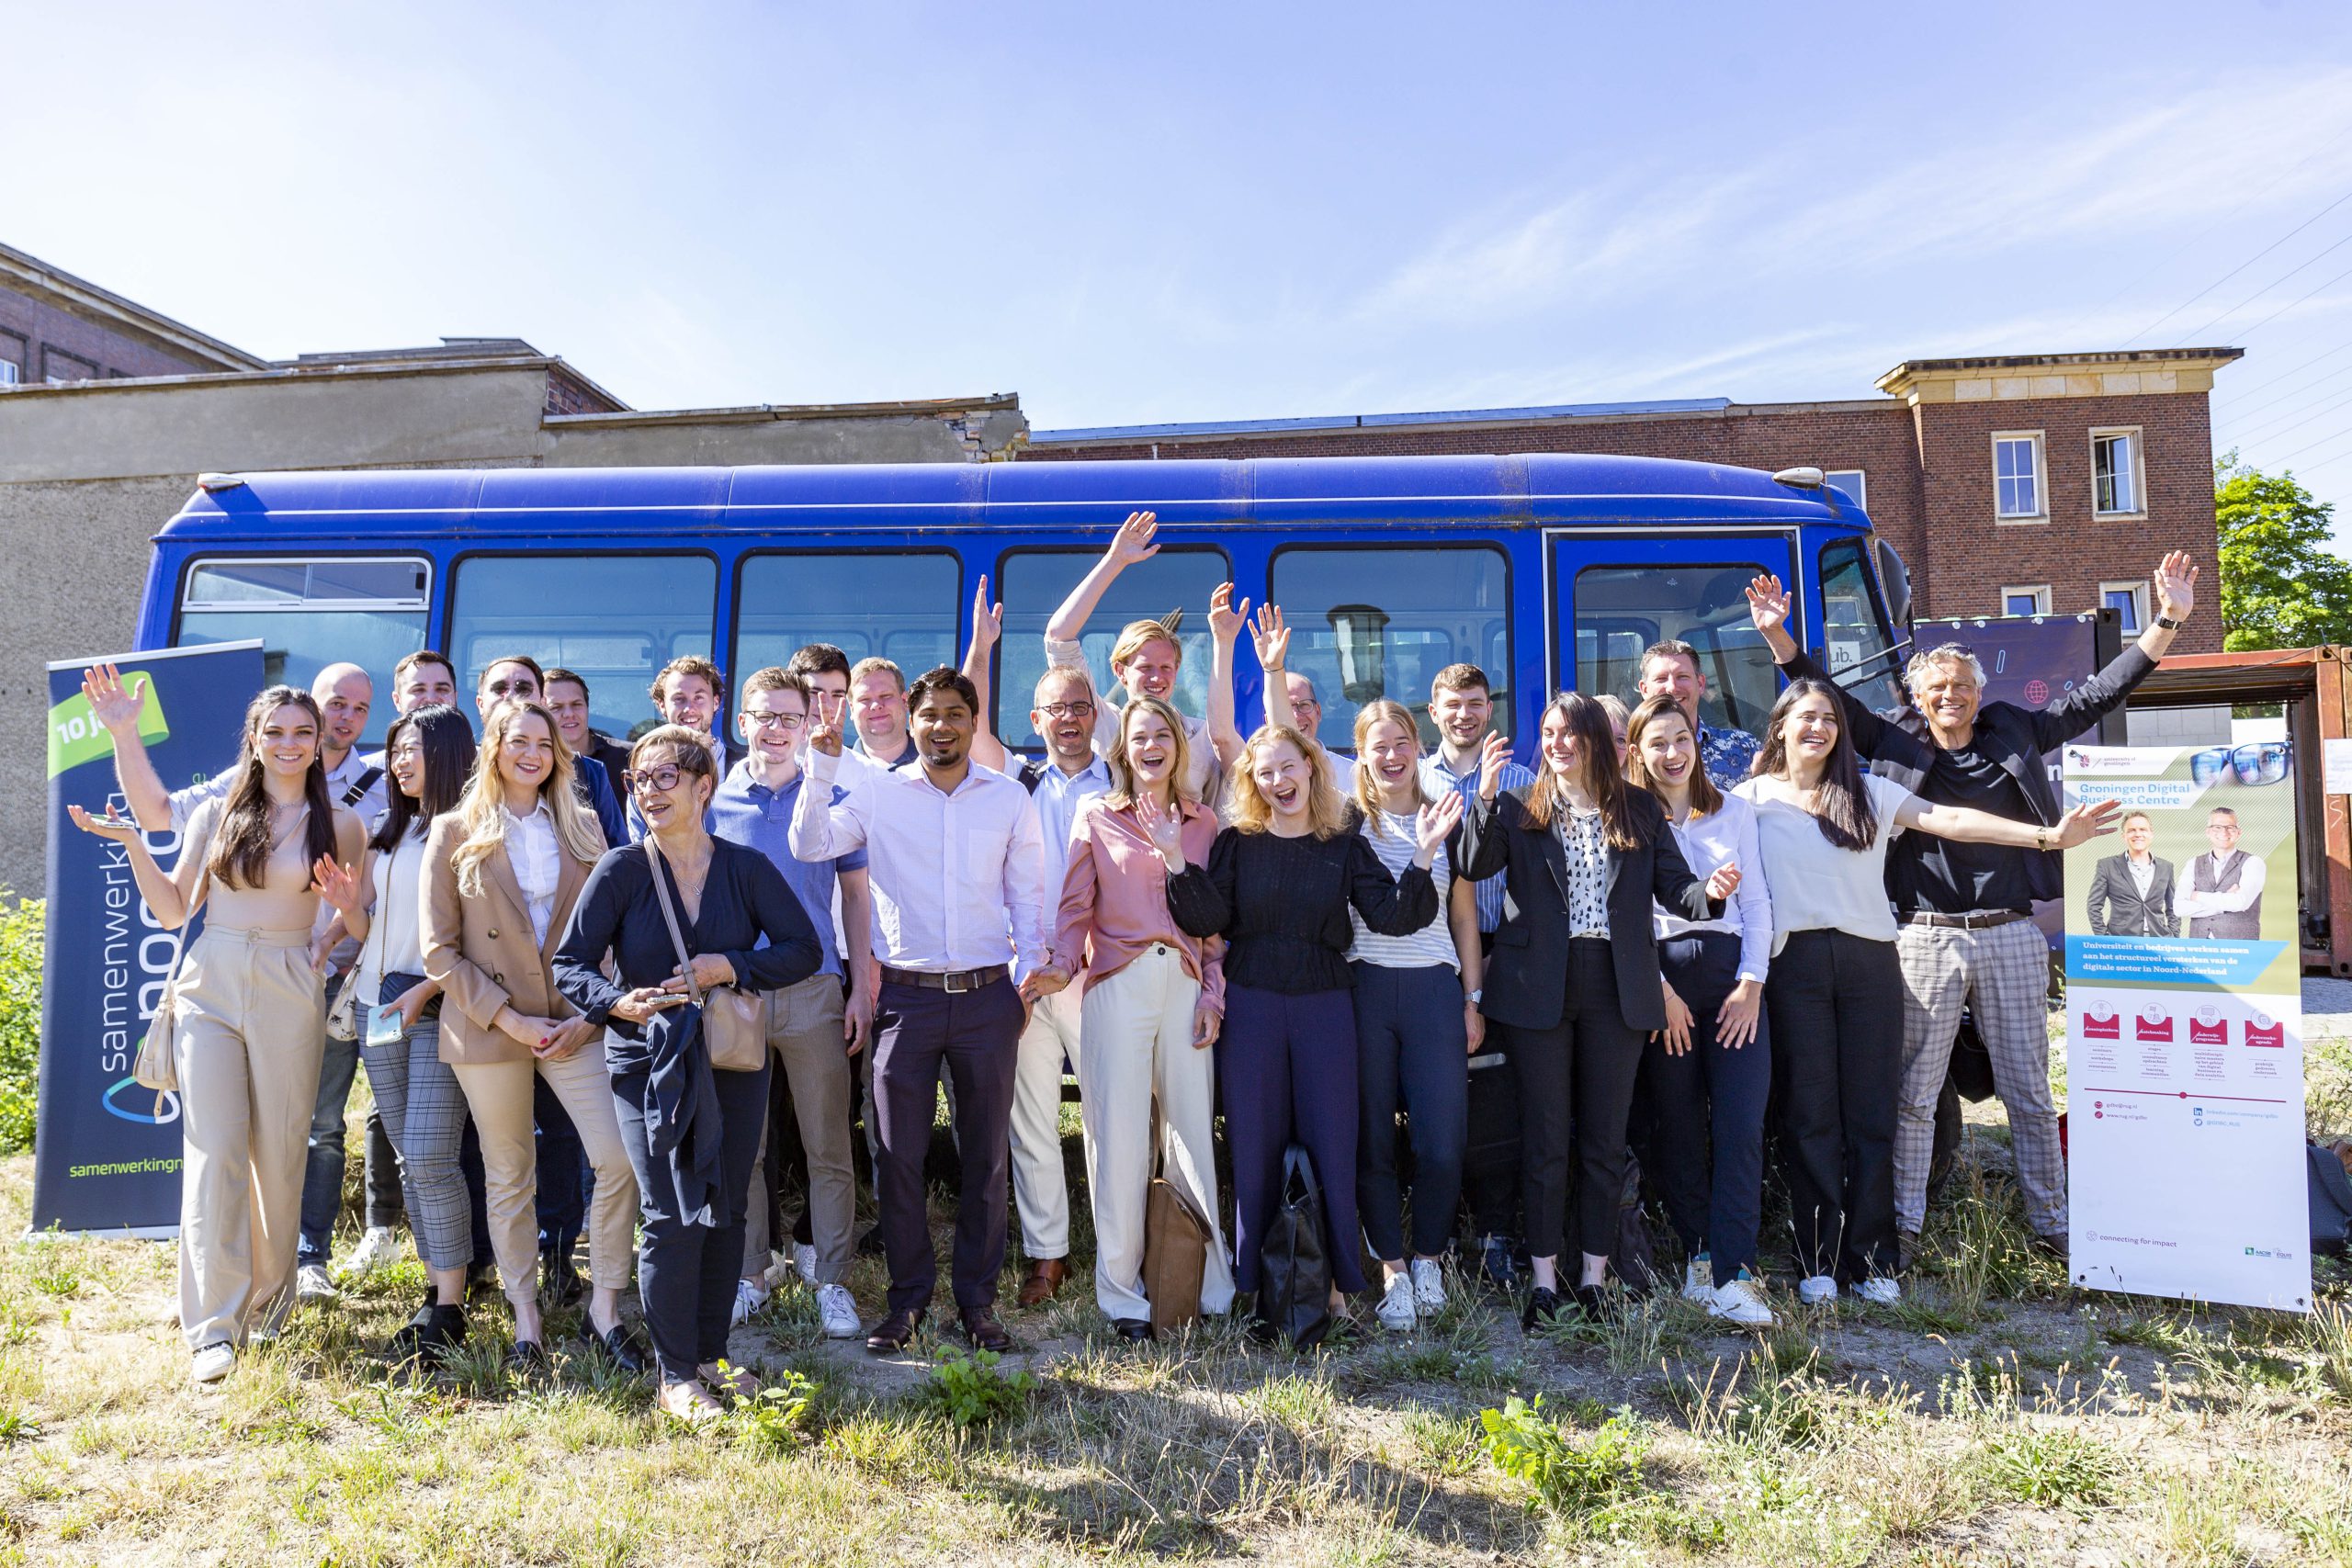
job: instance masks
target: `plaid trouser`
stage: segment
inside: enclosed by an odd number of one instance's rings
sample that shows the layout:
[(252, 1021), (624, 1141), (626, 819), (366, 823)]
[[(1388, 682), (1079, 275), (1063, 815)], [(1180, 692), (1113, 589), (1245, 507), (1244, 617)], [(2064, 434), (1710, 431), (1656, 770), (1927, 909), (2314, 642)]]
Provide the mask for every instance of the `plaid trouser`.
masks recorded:
[(1977, 930), (1905, 923), (1898, 935), (1898, 952), (1905, 989), (1904, 1070), (1894, 1144), (1895, 1206), (1899, 1228), (1915, 1233), (1923, 1224), (1936, 1110), (1963, 1007), (1971, 1010), (1988, 1052), (1997, 1093), (2007, 1111), (2018, 1179), (2030, 1225), (2040, 1235), (2063, 1235), (2066, 1230), (2065, 1174), (2049, 1079), (2046, 1008), (2049, 949), (2045, 935), (2029, 919)]

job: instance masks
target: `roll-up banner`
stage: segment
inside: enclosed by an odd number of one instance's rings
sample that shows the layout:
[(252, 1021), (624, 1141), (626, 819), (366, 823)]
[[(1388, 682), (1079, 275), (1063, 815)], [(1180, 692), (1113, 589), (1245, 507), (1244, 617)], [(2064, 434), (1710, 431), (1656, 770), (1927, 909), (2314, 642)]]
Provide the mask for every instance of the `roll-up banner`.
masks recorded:
[[(245, 708), (264, 682), (262, 646), (258, 640), (51, 663), (49, 672), (47, 914), (31, 1229), (167, 1236), (177, 1228), (182, 1145), (178, 1098), (141, 1088), (130, 1077), (140, 1043), (189, 931), (163, 930), (138, 892), (126, 849), (74, 828), (66, 812), (70, 804), (101, 814), (110, 803), (128, 813), (116, 779), (111, 743), (80, 693), (83, 673), (92, 662), (113, 661), (127, 685), (147, 692), (139, 728), (159, 776), (169, 788), (192, 784), (233, 762)], [(147, 834), (147, 844), (168, 872), (179, 849), (175, 834)]]
[(2078, 1285), (2157, 1296), (2305, 1312), (2311, 1305), (2293, 773), (2298, 761), (2287, 740), (2202, 747), (2112, 748), (2068, 745), (2063, 757), (2068, 801), (2119, 799), (2125, 808), (2120, 832), (2070, 850), (2066, 860), (2069, 1161), (2073, 1272)]

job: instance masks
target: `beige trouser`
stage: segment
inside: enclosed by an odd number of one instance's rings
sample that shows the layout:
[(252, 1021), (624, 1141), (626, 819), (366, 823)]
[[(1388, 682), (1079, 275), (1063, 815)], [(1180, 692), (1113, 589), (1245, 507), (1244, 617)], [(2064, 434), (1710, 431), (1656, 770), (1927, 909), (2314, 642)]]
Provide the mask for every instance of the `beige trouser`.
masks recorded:
[(1009, 1148), (1023, 1257), (1031, 1261), (1061, 1259), (1069, 1254), (1069, 1197), (1058, 1127), (1065, 1056), (1082, 1072), (1080, 1005), (1068, 988), (1039, 999), (1019, 1039), (1009, 1125)]
[[(853, 1078), (843, 1026), (844, 998), (839, 978), (820, 973), (767, 996), (768, 1043), (781, 1062), (808, 1163), (809, 1220), (820, 1282), (843, 1283), (852, 1257), (854, 1223), (854, 1179), (849, 1112)], [(763, 1115), (759, 1156), (754, 1165), (745, 1229), (744, 1278), (754, 1278), (768, 1267), (772, 1244), (768, 1124)]]
[(184, 1134), (180, 1246), (180, 1318), (191, 1349), (276, 1332), (291, 1303), (309, 1131), (322, 1066), (323, 983), (310, 963), (308, 931), (267, 931), (209, 926), (196, 939), (181, 976), (175, 1041)]
[(1079, 1064), (1087, 1169), (1096, 1238), (1095, 1288), (1102, 1310), (1113, 1319), (1148, 1319), (1151, 1311), (1141, 1287), (1147, 1194), (1153, 1168), (1152, 1101), (1159, 1101), (1166, 1176), (1210, 1221), (1212, 1232), (1201, 1289), (1200, 1310), (1216, 1314), (1229, 1311), (1236, 1290), (1221, 1227), (1212, 1143), (1215, 1077), (1212, 1050), (1193, 1047), (1193, 1020), (1200, 988), (1173, 948), (1159, 942), (1118, 973), (1085, 987), (1081, 1010), (1087, 1048)]
[(451, 1065), (473, 1116), (484, 1167), (487, 1225), (503, 1291), (511, 1303), (526, 1303), (535, 1300), (537, 1270), (533, 1074), (544, 1077), (575, 1125), (595, 1178), (587, 1222), (592, 1284), (600, 1288), (624, 1289), (630, 1280), (635, 1256), (634, 1217), (639, 1204), (638, 1184), (619, 1134), (605, 1055), (602, 1033), (567, 1059)]

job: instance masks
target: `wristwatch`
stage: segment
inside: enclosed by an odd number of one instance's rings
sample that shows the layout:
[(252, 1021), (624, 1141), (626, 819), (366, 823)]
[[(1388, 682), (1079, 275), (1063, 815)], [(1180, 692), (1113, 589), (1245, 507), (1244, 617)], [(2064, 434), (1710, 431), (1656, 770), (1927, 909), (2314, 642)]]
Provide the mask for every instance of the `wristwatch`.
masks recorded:
[(2182, 621), (2160, 614), (2154, 621), (2154, 627), (2168, 630), (2177, 630), (2183, 625)]
[(1483, 987), (1466, 992), (1466, 1001), (1474, 1006), (1481, 1003), (1483, 996)]

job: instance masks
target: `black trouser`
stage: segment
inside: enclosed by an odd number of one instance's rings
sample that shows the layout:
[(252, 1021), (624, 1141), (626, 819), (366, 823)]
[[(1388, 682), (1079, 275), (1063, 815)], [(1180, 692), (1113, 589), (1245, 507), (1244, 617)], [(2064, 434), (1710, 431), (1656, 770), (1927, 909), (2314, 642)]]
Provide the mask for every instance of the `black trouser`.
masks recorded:
[(1523, 1163), (1522, 1197), (1531, 1251), (1559, 1245), (1566, 1224), (1572, 1145), (1577, 1179), (1575, 1235), (1581, 1252), (1606, 1258), (1616, 1242), (1626, 1156), (1625, 1130), (1646, 1035), (1623, 1022), (1610, 943), (1603, 939), (1579, 938), (1570, 942), (1565, 1013), (1550, 1029), (1507, 1028), (1506, 1040), (1519, 1085)]
[(1847, 1283), (1896, 1272), (1893, 1147), (1902, 1070), (1905, 991), (1894, 944), (1825, 929), (1792, 932), (1774, 962), (1765, 998), (1773, 1039), (1772, 1078), (1784, 1140), (1783, 1155), (1800, 1269), (1807, 1276), (1831, 1275)]
[(745, 1213), (742, 1198), (749, 1190), (767, 1104), (769, 1065), (752, 1072), (713, 1071), (721, 1120), (721, 1193), (734, 1195), (724, 1209), (728, 1224), (691, 1225), (671, 1212), (676, 1201), (667, 1157), (654, 1157), (650, 1151), (644, 1105), (648, 1075), (640, 1071), (612, 1078), (618, 1129), (639, 1189), (641, 1226), (637, 1280), (647, 1329), (663, 1382), (692, 1382), (699, 1366), (725, 1357), (744, 1244)]
[(1772, 1071), (1769, 1021), (1759, 1016), (1756, 1038), (1740, 1048), (1727, 1049), (1716, 1042), (1716, 1014), (1737, 982), (1740, 939), (1726, 932), (1705, 931), (1670, 939), (1660, 943), (1661, 970), (1693, 1014), (1690, 1051), (1676, 1056), (1659, 1047), (1645, 1054), (1644, 1071), (1655, 1120), (1647, 1173), (1660, 1193), (1688, 1253), (1708, 1253), (1717, 1286), (1756, 1264), (1762, 1177), (1762, 1135)]
[(589, 1194), (593, 1188), (594, 1176), (577, 1132), (559, 1096), (544, 1077), (534, 1074), (534, 1111), (537, 1181), (534, 1210), (540, 1250), (555, 1252), (561, 1266), (570, 1266), (584, 1224)]
[[(1503, 1042), (1504, 1030), (1490, 1024), (1479, 1051), (1470, 1057), (1466, 1095), (1466, 1138), (1461, 1185), (1473, 1236), (1519, 1236), (1521, 1179), (1520, 1114), (1516, 1076)], [(1481, 952), (1490, 958), (1494, 943), (1493, 932), (1481, 932)]]
[(1449, 964), (1395, 968), (1353, 962), (1360, 1122), (1356, 1182), (1359, 1213), (1366, 1242), (1376, 1258), (1392, 1263), (1404, 1258), (1403, 1204), (1396, 1167), (1397, 1111), (1405, 1110), (1413, 1156), (1413, 1254), (1440, 1257), (1452, 1238), (1458, 1204), (1466, 1127), (1466, 1031), (1460, 975)]

